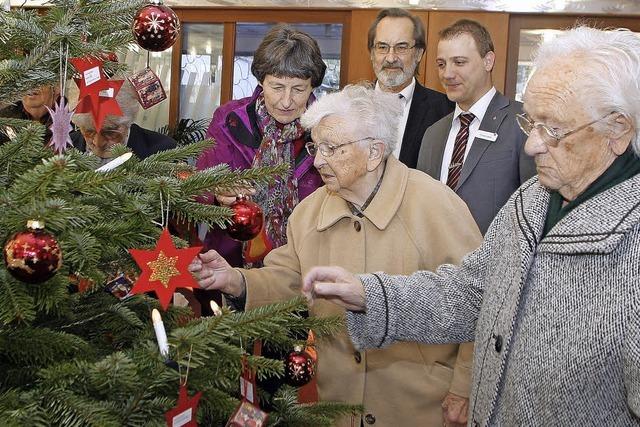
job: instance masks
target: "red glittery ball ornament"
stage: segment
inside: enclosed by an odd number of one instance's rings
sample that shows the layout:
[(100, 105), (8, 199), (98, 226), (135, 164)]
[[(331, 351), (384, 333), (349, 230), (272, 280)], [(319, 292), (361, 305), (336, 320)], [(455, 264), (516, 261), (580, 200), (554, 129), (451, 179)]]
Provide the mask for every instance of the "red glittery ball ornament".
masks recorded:
[(238, 196), (235, 201), (230, 207), (234, 212), (232, 219), (232, 224), (228, 226), (227, 233), (231, 238), (242, 241), (247, 241), (256, 237), (260, 232), (262, 228), (264, 219), (263, 212), (259, 205), (249, 200), (244, 196)]
[(139, 9), (135, 14), (132, 29), (135, 38), (139, 46), (147, 50), (157, 52), (164, 51), (174, 44), (180, 32), (180, 20), (172, 9), (167, 6), (163, 5), (161, 1), (155, 1)]
[(315, 374), (315, 363), (312, 357), (307, 352), (303, 351), (302, 346), (295, 346), (293, 351), (289, 353), (285, 361), (285, 381), (290, 385), (298, 387), (307, 384), (312, 379)]
[(16, 233), (8, 239), (4, 246), (4, 259), (6, 268), (12, 276), (21, 281), (28, 283), (41, 283), (53, 277), (62, 264), (62, 255), (59, 244), (54, 236), (44, 230), (44, 222), (31, 220), (27, 224), (28, 230)]

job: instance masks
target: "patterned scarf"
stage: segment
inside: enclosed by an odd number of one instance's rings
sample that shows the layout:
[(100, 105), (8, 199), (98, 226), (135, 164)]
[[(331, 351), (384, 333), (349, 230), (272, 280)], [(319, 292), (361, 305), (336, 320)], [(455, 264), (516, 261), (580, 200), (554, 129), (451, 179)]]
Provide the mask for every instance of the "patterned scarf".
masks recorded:
[[(299, 119), (285, 125), (279, 124), (267, 111), (263, 95), (261, 93), (256, 100), (256, 115), (259, 129), (262, 135), (262, 141), (253, 160), (252, 167), (275, 166), (284, 163), (290, 165), (289, 173), (281, 178), (277, 178), (272, 185), (258, 185), (253, 200), (261, 206), (264, 212), (265, 222), (264, 229), (268, 242), (261, 242), (267, 250), (281, 246), (286, 243), (286, 229), (288, 218), (298, 201), (298, 182), (294, 175), (295, 163), (293, 142), (303, 137), (304, 132)], [(255, 239), (264, 238), (263, 233)], [(249, 266), (255, 267), (257, 263), (253, 262)], [(247, 253), (247, 243), (245, 245), (245, 256)], [(248, 244), (257, 243), (250, 240)]]

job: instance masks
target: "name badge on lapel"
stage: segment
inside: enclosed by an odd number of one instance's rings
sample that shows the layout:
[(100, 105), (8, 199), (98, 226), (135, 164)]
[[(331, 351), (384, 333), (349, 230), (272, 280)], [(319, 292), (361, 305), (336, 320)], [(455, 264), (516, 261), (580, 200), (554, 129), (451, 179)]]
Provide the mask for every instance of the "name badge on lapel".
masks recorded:
[(478, 130), (476, 136), (476, 138), (478, 138), (486, 140), (493, 142), (495, 142), (499, 134), (482, 130)]

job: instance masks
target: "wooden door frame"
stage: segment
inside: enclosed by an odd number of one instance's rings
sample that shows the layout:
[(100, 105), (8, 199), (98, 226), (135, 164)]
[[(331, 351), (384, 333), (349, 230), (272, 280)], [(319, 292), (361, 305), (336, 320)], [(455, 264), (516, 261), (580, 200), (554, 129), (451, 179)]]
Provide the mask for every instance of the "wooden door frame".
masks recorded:
[[(223, 24), (223, 49), (220, 105), (232, 99), (233, 81), (233, 67), (224, 64), (232, 64), (235, 51), (235, 38), (236, 26), (237, 22), (292, 23), (334, 23), (343, 25), (343, 29), (341, 49), (341, 58), (348, 58), (349, 52), (349, 24), (352, 10), (342, 9), (325, 9), (289, 8), (285, 10), (279, 9), (253, 8), (187, 8), (173, 7), (183, 25), (195, 23), (206, 24)], [(172, 51), (171, 74), (171, 96), (169, 110), (169, 125), (174, 126), (178, 123), (179, 112), (182, 35), (180, 34)], [(341, 87), (347, 79), (348, 67), (343, 65), (341, 60), (340, 79)]]

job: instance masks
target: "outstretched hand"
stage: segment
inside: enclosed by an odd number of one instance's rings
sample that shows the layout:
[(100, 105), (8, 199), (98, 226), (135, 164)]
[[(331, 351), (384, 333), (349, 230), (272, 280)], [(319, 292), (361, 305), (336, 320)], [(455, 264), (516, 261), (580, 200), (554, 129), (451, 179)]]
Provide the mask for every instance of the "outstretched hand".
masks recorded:
[(225, 259), (220, 254), (213, 250), (198, 255), (191, 263), (188, 268), (197, 280), (199, 286), (204, 289), (209, 289), (218, 290), (231, 295), (238, 296), (242, 294), (244, 290), (241, 276), (239, 272), (231, 267)]
[(341, 267), (313, 267), (303, 279), (302, 291), (311, 306), (317, 298), (325, 299), (341, 306), (350, 311), (364, 311), (366, 307), (364, 287), (359, 278)]

